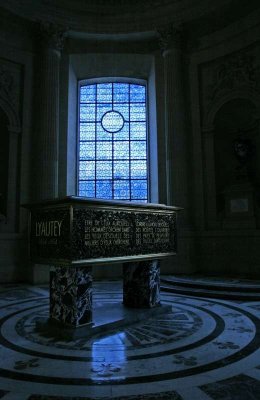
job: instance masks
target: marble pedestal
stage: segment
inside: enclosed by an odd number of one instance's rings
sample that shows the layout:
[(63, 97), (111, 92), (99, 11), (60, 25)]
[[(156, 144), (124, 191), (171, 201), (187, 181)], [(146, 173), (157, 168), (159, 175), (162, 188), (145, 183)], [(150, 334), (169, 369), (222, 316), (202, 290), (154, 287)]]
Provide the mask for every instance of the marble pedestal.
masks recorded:
[(127, 263), (123, 264), (123, 302), (125, 306), (135, 308), (150, 308), (155, 307), (160, 305), (160, 269), (158, 260), (150, 260), (152, 261), (147, 261)]
[(65, 325), (75, 328), (92, 322), (92, 280), (91, 267), (53, 267), (50, 272), (50, 319), (57, 321)]
[[(91, 267), (86, 266), (84, 267), (53, 267), (50, 272), (50, 317), (49, 322), (59, 327), (74, 329), (88, 324), (92, 324), (92, 274)], [(153, 308), (160, 305), (160, 274), (159, 263), (156, 259), (151, 261), (147, 261), (127, 263), (123, 265), (123, 305), (129, 308), (137, 308), (142, 309)], [(119, 317), (114, 320), (120, 320), (123, 318)]]

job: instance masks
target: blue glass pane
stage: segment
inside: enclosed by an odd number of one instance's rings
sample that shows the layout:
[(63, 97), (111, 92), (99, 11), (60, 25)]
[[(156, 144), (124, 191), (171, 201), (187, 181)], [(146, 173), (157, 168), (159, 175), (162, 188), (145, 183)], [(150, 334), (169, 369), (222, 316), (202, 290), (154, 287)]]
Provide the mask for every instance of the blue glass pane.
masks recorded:
[(146, 179), (147, 177), (147, 165), (146, 161), (143, 161), (139, 160), (137, 161), (131, 161), (131, 178), (138, 179)]
[(79, 157), (80, 155), (80, 160), (94, 160), (95, 158), (95, 142), (82, 142), (80, 146)]
[(107, 142), (103, 141), (105, 142), (97, 142), (96, 148), (97, 150), (96, 154), (97, 160), (104, 159), (102, 160), (111, 159), (112, 157), (112, 142)]
[(90, 197), (95, 197), (95, 181), (87, 181), (89, 182), (80, 181), (79, 184), (79, 196)]
[(146, 116), (146, 87), (141, 85), (115, 82), (117, 83), (104, 83), (82, 86), (80, 90), (80, 99), (79, 152), (78, 174), (79, 178), (79, 195), (88, 197), (111, 198), (147, 202), (147, 153), (146, 139), (147, 135)]
[(101, 104), (97, 104), (97, 121), (99, 121), (99, 123), (107, 112), (112, 111), (112, 104), (110, 103), (105, 103)]
[(147, 197), (147, 184), (146, 180), (138, 180), (134, 181), (131, 181), (131, 198), (136, 199), (146, 199)]
[(114, 83), (113, 86), (113, 101), (116, 102), (128, 102), (129, 100), (129, 84), (121, 83)]
[(112, 181), (106, 180), (108, 181), (103, 181), (97, 180), (96, 183), (96, 196), (97, 198), (112, 199)]
[(145, 86), (143, 86), (131, 84), (130, 87), (130, 102), (145, 102), (145, 94), (146, 90)]
[(80, 125), (80, 140), (95, 140), (95, 123), (85, 123), (81, 122)]
[(130, 143), (121, 141), (123, 142), (118, 141), (120, 142), (114, 142), (114, 159), (129, 159), (129, 144)]
[(129, 121), (129, 104), (115, 104), (113, 107), (114, 111), (116, 111), (120, 113), (123, 117), (125, 121)]
[(86, 86), (81, 86), (80, 91), (80, 102), (90, 102), (94, 103), (95, 102), (96, 90), (96, 85), (88, 85)]
[(118, 132), (123, 128), (124, 124), (124, 120), (122, 116), (119, 112), (115, 111), (108, 111), (103, 117), (101, 123), (104, 129), (109, 132), (113, 133), (117, 133)]
[(117, 199), (122, 199), (126, 200), (130, 199), (130, 186), (128, 181), (114, 181), (114, 198)]
[(131, 145), (131, 158), (140, 159), (146, 159), (146, 141), (132, 141), (130, 147)]
[(146, 123), (144, 122), (131, 122), (130, 127), (130, 136), (131, 140), (146, 140)]
[(88, 122), (91, 121), (95, 121), (95, 105), (90, 104), (88, 105), (80, 105), (80, 121)]
[(130, 107), (130, 117), (131, 121), (146, 121), (146, 109), (144, 104), (131, 104)]
[(145, 203), (147, 203), (147, 198), (142, 198), (144, 199), (131, 199), (132, 202)]
[(129, 140), (129, 123), (127, 122), (125, 122), (123, 127), (120, 131), (115, 133), (114, 135), (114, 139), (117, 140)]
[(112, 162), (98, 161), (96, 163), (96, 178), (99, 179), (112, 179)]
[(113, 178), (116, 179), (128, 179), (129, 177), (129, 162), (127, 161), (117, 161), (119, 162), (114, 162), (114, 174)]
[(91, 179), (95, 179), (95, 161), (80, 161), (79, 164), (79, 179), (82, 180)]
[(113, 134), (108, 132), (104, 130), (101, 124), (102, 123), (97, 123), (96, 127), (97, 129), (97, 133), (96, 135), (97, 141), (101, 141), (106, 140), (104, 141), (112, 140), (113, 136), (112, 136)]
[(112, 83), (105, 83), (103, 84), (97, 84), (97, 102), (103, 102), (107, 103), (112, 101)]

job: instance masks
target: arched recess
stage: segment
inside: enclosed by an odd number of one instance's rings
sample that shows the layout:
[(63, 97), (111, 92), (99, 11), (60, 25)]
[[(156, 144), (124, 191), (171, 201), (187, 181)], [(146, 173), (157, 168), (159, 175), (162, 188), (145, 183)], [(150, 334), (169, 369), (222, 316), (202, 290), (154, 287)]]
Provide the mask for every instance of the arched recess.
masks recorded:
[(222, 108), (224, 104), (232, 100), (238, 99), (238, 98), (250, 101), (255, 105), (258, 117), (260, 119), (260, 94), (254, 90), (250, 88), (244, 88), (242, 89), (235, 89), (224, 94), (209, 105), (208, 109), (203, 119), (203, 123), (202, 132), (208, 132), (214, 129), (214, 123), (216, 115), (221, 108)]
[(19, 146), (19, 134), (21, 131), (21, 125), (19, 116), (10, 101), (6, 98), (0, 95), (0, 110), (3, 132), (1, 144), (2, 148), (1, 155), (1, 174), (0, 191), (1, 195), (0, 202), (1, 207), (0, 212), (0, 232), (14, 232), (17, 230), (18, 200), (18, 168)]
[(0, 96), (0, 107), (5, 113), (8, 119), (9, 123), (8, 129), (10, 133), (11, 132), (20, 133), (21, 129), (21, 125), (19, 116), (16, 111), (15, 111), (13, 106), (10, 102), (9, 100)]
[[(221, 179), (217, 170), (216, 153), (218, 153), (218, 157), (220, 157), (219, 150), (216, 145), (216, 137), (219, 127), (217, 121), (222, 109), (228, 109), (228, 105), (238, 101), (243, 102), (248, 105), (251, 104), (255, 111), (252, 122), (252, 129), (254, 128), (260, 134), (259, 130), (260, 112), (260, 95), (255, 91), (249, 88), (244, 88), (242, 89), (235, 89), (220, 96), (211, 103), (203, 120), (202, 133), (203, 144), (204, 174), (204, 188), (205, 202), (206, 228), (211, 229), (220, 229), (222, 226), (222, 219), (223, 203), (221, 206), (221, 201), (219, 193), (223, 187), (219, 184), (219, 179)], [(230, 151), (230, 161), (233, 156)], [(233, 136), (239, 132), (233, 132)], [(231, 137), (229, 141), (233, 141)], [(230, 162), (235, 162), (235, 160)]]

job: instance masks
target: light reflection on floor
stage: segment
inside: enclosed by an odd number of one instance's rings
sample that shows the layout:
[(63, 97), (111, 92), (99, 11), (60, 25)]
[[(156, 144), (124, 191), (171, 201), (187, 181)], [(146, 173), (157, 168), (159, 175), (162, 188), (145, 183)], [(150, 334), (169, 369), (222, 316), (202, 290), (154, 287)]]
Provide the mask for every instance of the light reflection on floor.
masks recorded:
[[(117, 334), (110, 335), (104, 338), (100, 338), (92, 343), (92, 366), (91, 370), (99, 377), (106, 378), (111, 378), (115, 372), (122, 372), (126, 363), (125, 348), (124, 342), (122, 340), (125, 336), (125, 332), (121, 332)], [(116, 379), (118, 380), (122, 379), (122, 381), (125, 377), (124, 375), (118, 374)], [(92, 379), (94, 380), (97, 378), (93, 374)], [(113, 348), (111, 348), (111, 343), (113, 343)]]

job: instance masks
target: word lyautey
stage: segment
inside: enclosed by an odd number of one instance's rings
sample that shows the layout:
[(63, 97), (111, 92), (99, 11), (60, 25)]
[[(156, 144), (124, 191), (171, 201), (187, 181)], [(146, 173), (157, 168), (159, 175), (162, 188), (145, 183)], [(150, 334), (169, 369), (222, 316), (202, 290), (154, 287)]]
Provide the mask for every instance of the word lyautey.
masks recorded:
[(47, 237), (51, 236), (54, 237), (60, 236), (61, 232), (61, 229), (62, 221), (55, 220), (51, 220), (49, 221), (42, 221), (36, 222), (36, 226), (35, 224), (36, 230), (36, 236)]

